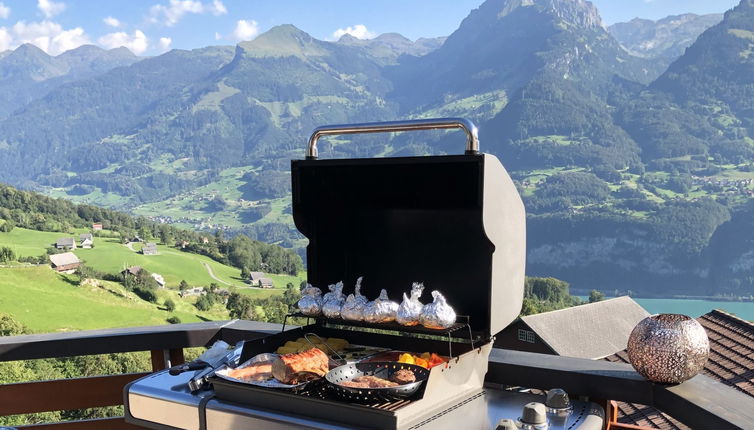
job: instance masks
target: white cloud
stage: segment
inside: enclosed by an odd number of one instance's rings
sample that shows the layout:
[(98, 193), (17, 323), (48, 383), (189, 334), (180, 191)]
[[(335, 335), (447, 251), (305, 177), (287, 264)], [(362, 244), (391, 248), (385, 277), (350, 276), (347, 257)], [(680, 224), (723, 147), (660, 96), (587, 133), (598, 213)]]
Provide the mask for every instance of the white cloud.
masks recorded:
[(199, 14), (210, 13), (217, 16), (227, 13), (227, 9), (224, 5), (221, 0), (215, 0), (211, 3), (204, 4), (200, 1), (194, 0), (169, 0), (168, 5), (157, 4), (152, 6), (149, 13), (151, 21), (155, 23), (162, 23), (167, 26), (172, 26), (176, 24), (187, 14)]
[(168, 51), (170, 48), (172, 41), (172, 39), (168, 37), (161, 37), (159, 40), (159, 45), (160, 51)]
[(0, 18), (5, 19), (10, 15), (11, 9), (4, 4), (5, 3), (0, 2)]
[(343, 35), (348, 34), (356, 38), (361, 39), (370, 39), (376, 37), (376, 35), (368, 30), (366, 26), (361, 24), (357, 24), (352, 27), (350, 26), (346, 27), (345, 29), (341, 28), (336, 30), (332, 35), (333, 39), (337, 40), (341, 38)]
[(12, 41), (13, 39), (11, 35), (5, 27), (0, 27), (0, 52), (10, 49), (12, 46)]
[(215, 40), (219, 40), (222, 39), (222, 35), (218, 32), (215, 32)]
[[(127, 48), (137, 55), (141, 54), (147, 50), (149, 46), (149, 41), (145, 34), (139, 30), (135, 30), (131, 36), (125, 32), (118, 32), (106, 34), (98, 39), (99, 44), (106, 48), (111, 49), (123, 46)], [(159, 42), (162, 43), (162, 38)]]
[(109, 16), (105, 18), (104, 17), (103, 21), (105, 24), (111, 27), (117, 28), (121, 26), (122, 24), (119, 20), (111, 16)]
[(50, 21), (44, 21), (27, 23), (21, 20), (12, 26), (10, 33), (12, 40), (10, 46), (15, 47), (24, 43), (31, 43), (35, 45), (46, 52), (51, 55), (57, 55), (66, 51), (91, 42), (81, 27), (77, 27), (72, 29), (64, 30), (60, 24)]
[(65, 4), (62, 2), (54, 2), (50, 0), (38, 0), (37, 6), (41, 12), (45, 15), (46, 18), (51, 18), (51, 17), (60, 13), (65, 9)]
[(254, 38), (259, 32), (259, 28), (257, 22), (253, 20), (238, 20), (235, 28), (232, 33), (232, 38), (238, 41), (250, 40)]
[(221, 0), (214, 0), (210, 9), (211, 13), (216, 16), (226, 14), (227, 12), (227, 8), (226, 8)]

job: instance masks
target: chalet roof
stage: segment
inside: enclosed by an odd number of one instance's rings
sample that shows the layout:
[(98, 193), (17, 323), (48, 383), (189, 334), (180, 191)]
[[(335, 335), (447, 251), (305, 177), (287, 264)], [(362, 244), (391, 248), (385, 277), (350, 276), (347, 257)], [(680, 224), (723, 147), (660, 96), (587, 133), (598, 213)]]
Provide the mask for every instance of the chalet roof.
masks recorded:
[(135, 276), (136, 275), (143, 269), (139, 266), (132, 266), (120, 272), (123, 274), (127, 273)]
[(601, 358), (625, 349), (630, 333), (637, 323), (650, 314), (628, 296), (615, 298), (564, 309), (522, 317), (521, 320), (528, 325), (557, 355), (593, 359)]
[(157, 244), (152, 242), (148, 242), (150, 243), (147, 243), (142, 247), (146, 248), (155, 249), (157, 248)]
[(56, 244), (58, 246), (70, 246), (68, 247), (74, 246), (75, 242), (73, 237), (65, 237), (57, 239)]
[[(704, 374), (750, 396), (754, 397), (754, 323), (742, 319), (721, 310), (713, 310), (697, 319), (707, 331), (710, 343), (710, 353), (708, 361), (703, 371)], [(648, 406), (618, 402), (619, 422), (659, 429), (690, 429), (690, 427), (679, 422), (668, 415)], [(624, 350), (605, 358), (606, 361), (629, 363), (627, 354)]]
[(259, 279), (262, 284), (265, 285), (272, 285), (273, 283), (272, 279), (264, 277)]
[(58, 267), (73, 264), (80, 263), (80, 261), (74, 253), (70, 252), (55, 254), (49, 256), (50, 260), (54, 265)]
[(253, 280), (259, 280), (265, 277), (265, 274), (262, 272), (251, 272), (250, 275), (250, 279)]
[(84, 233), (79, 235), (80, 240), (83, 241), (87, 239), (91, 240), (93, 239), (93, 235), (90, 233)]

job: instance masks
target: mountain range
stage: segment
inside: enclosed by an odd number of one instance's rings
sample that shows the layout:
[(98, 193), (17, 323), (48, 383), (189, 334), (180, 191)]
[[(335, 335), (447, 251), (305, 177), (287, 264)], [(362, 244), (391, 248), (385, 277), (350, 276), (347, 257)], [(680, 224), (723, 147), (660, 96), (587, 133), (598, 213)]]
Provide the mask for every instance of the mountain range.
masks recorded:
[[(0, 180), (53, 195), (115, 207), (198, 228), (235, 227), (262, 239), (299, 247), (303, 244), (290, 223), (287, 168), (290, 158), (300, 158), (309, 131), (321, 124), (464, 115), (479, 124), (482, 150), (498, 155), (517, 181), (530, 214), (528, 273), (557, 276), (583, 289), (631, 290), (649, 294), (751, 294), (754, 290), (754, 261), (737, 259), (754, 249), (754, 244), (742, 241), (743, 253), (721, 258), (714, 248), (748, 210), (754, 170), (754, 3), (745, 0), (722, 16), (684, 15), (657, 21), (639, 20), (605, 27), (595, 6), (584, 0), (486, 0), (448, 38), (411, 41), (393, 33), (365, 41), (346, 36), (335, 42), (320, 41), (291, 25), (280, 26), (235, 47), (210, 47), (188, 51), (174, 50), (157, 57), (140, 59), (118, 50), (98, 52), (101, 59), (72, 61), (40, 55), (27, 45), (0, 57), (0, 70), (27, 87), (13, 100), (7, 87), (0, 90), (0, 134)], [(365, 157), (459, 153), (461, 140), (457, 134), (427, 133), (322, 140), (319, 153), (324, 157)], [(40, 68), (5, 65), (10, 56), (51, 65)]]

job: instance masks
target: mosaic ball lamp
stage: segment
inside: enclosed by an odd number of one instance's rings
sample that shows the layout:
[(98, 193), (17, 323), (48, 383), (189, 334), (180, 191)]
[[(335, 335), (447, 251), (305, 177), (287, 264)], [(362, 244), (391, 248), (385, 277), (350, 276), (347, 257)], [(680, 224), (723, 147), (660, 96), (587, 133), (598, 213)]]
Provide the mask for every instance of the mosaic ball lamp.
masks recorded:
[(709, 353), (709, 341), (706, 331), (700, 323), (689, 316), (678, 314), (656, 314), (648, 317), (639, 322), (630, 335), (627, 348), (629, 360), (636, 371), (650, 381), (667, 384), (677, 384), (691, 378), (700, 372), (706, 364)]

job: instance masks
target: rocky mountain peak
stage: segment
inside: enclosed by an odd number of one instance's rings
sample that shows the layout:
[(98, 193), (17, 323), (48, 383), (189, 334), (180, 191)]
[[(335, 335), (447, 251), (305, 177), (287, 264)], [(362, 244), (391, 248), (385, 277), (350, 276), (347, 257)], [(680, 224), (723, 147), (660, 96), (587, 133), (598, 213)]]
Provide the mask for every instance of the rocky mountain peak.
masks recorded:
[(519, 8), (530, 7), (535, 7), (554, 15), (563, 21), (574, 26), (591, 28), (603, 26), (601, 18), (597, 9), (591, 2), (584, 0), (488, 0), (478, 9), (493, 9), (497, 10), (496, 17), (500, 18), (508, 15)]

